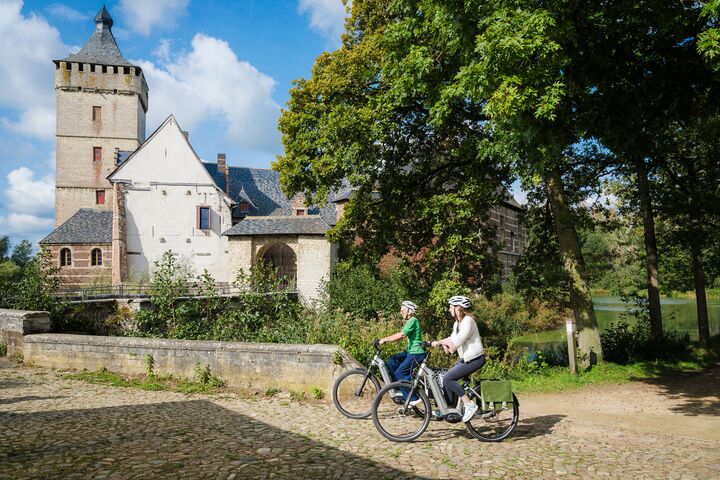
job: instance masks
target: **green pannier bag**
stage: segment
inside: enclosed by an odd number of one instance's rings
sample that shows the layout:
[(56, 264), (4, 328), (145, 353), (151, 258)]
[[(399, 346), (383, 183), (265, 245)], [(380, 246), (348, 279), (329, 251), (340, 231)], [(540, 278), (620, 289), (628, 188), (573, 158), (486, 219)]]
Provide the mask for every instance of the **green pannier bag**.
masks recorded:
[(512, 404), (513, 398), (511, 383), (510, 381), (481, 381), (481, 391), (482, 411), (494, 409), (497, 410), (508, 408), (508, 404)]

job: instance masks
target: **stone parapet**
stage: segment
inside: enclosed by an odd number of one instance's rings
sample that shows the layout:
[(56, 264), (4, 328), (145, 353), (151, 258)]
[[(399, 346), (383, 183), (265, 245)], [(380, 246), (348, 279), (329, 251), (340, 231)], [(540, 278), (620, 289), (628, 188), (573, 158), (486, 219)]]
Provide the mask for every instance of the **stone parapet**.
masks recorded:
[(118, 337), (106, 337), (60, 334), (40, 334), (25, 337), (23, 353), (25, 361), (41, 366), (59, 368), (96, 370), (104, 367), (111, 371), (126, 374), (144, 374), (147, 370), (147, 355), (151, 355), (156, 373), (189, 378), (193, 377), (196, 365), (209, 366), (211, 372), (221, 378), (230, 386), (263, 390), (273, 387), (286, 391), (291, 389), (309, 391), (315, 386), (329, 393), (336, 377), (346, 369), (357, 367), (357, 362), (339, 347), (330, 345), (266, 344)]
[(23, 351), (23, 346), (24, 336), (33, 333), (42, 333), (50, 331), (50, 317), (48, 312), (44, 311), (28, 311), (5, 309), (0, 309), (0, 343), (7, 345), (7, 355), (14, 355)]

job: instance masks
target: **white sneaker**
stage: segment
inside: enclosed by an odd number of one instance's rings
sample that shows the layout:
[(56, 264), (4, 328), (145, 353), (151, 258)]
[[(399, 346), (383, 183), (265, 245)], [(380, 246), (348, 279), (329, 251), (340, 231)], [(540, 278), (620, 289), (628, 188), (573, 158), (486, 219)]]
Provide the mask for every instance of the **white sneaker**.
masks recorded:
[(474, 403), (470, 403), (465, 405), (465, 410), (464, 414), (462, 418), (462, 422), (468, 422), (474, 415), (478, 409), (478, 405)]
[(420, 398), (416, 399), (418, 400), (411, 401), (409, 402), (409, 406), (414, 407), (422, 403), (422, 399)]

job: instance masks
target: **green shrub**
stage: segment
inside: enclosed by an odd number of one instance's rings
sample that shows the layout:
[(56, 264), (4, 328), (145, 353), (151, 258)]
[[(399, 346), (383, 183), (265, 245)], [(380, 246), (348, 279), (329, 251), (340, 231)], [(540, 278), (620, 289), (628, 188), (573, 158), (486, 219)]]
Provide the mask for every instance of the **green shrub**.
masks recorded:
[(0, 357), (5, 357), (7, 354), (7, 347), (5, 343), (0, 342)]
[(269, 387), (265, 392), (265, 396), (269, 397), (273, 397), (279, 393), (280, 391), (281, 390), (275, 387)]
[(317, 386), (313, 386), (311, 390), (312, 395), (314, 399), (319, 400), (321, 400), (325, 398), (325, 392)]
[(291, 400), (297, 402), (301, 402), (307, 398), (307, 394), (303, 391), (290, 390), (289, 392)]

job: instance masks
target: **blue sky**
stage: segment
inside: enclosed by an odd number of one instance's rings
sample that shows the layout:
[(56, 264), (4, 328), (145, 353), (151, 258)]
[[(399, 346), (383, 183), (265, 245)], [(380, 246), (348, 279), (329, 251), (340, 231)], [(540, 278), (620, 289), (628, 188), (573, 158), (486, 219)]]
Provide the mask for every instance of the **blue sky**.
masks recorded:
[[(105, 3), (114, 21), (113, 32), (125, 58), (143, 67), (150, 90), (147, 135), (151, 133), (168, 114), (173, 113), (183, 128), (190, 131), (190, 141), (203, 160), (214, 161), (218, 152), (225, 152), (231, 165), (267, 167), (281, 150), (280, 137), (276, 125), (280, 110), (285, 105), (293, 79), (308, 76), (314, 60), (321, 52), (338, 46), (345, 11), (340, 0), (246, 0), (224, 1), (160, 0), (118, 0)], [(55, 102), (52, 61), (76, 51), (87, 41), (94, 29), (93, 18), (103, 5), (95, 1), (0, 0), (0, 236), (9, 235), (14, 243), (24, 238), (38, 241), (53, 229), (55, 122)]]

